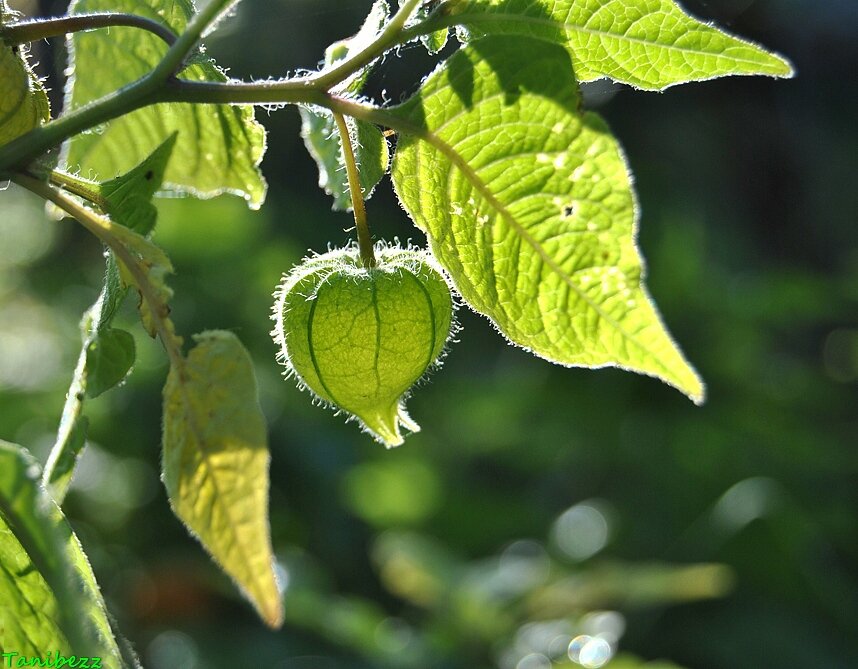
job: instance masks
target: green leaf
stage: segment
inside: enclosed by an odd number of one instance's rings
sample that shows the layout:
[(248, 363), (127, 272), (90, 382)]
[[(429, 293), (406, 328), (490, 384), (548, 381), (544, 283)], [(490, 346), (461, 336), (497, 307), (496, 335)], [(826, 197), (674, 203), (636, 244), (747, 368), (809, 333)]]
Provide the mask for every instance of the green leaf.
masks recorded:
[[(319, 170), (319, 186), (334, 198), (333, 210), (351, 210), (352, 201), (349, 189), (342, 144), (334, 118), (330, 111), (319, 108), (301, 108), (302, 126), (302, 136), (309, 151), (317, 163)], [(361, 187), (364, 199), (369, 199), (377, 185), (389, 168), (389, 150), (387, 142), (379, 128), (371, 124), (347, 117), (346, 121), (359, 169)]]
[[(212, 197), (226, 192), (243, 195), (251, 207), (258, 208), (265, 199), (266, 185), (258, 167), (265, 149), (265, 130), (254, 118), (253, 108), (248, 106), (162, 104), (145, 108), (110, 122), (98, 131), (76, 136), (70, 141), (66, 154), (67, 165), (99, 180), (106, 180), (128, 171), (141, 162), (174, 133), (178, 132), (175, 148), (165, 175), (165, 187), (204, 197)], [(144, 76), (157, 64), (167, 49), (166, 44), (149, 32), (125, 27), (74, 33), (70, 41), (75, 74), (69, 80), (66, 99), (69, 110), (80, 107)], [(167, 4), (154, 0), (75, 0), (70, 8), (72, 13), (107, 11), (134, 13), (162, 22), (178, 34), (182, 32), (193, 13), (191, 0), (176, 0)], [(180, 76), (186, 80), (224, 82), (228, 77), (210, 60), (198, 52)]]
[[(324, 70), (328, 70), (353, 53), (358, 53), (370, 45), (382, 31), (390, 15), (390, 10), (387, 0), (376, 0), (359, 31), (352, 37), (335, 42), (326, 49)], [(347, 92), (356, 93), (361, 90), (373, 68), (374, 62), (359, 69), (353, 74), (337, 85), (334, 90), (341, 93)]]
[(163, 456), (164, 480), (173, 510), (253, 603), (264, 621), (272, 627), (279, 627), (283, 617), (281, 598), (274, 578), (273, 559), (268, 523), (268, 474), (269, 460), (265, 421), (258, 403), (256, 382), (250, 357), (236, 336), (227, 331), (210, 331), (195, 336), (196, 344), (181, 367), (172, 366), (164, 390)]
[[(38, 78), (29, 66), (26, 58), (20, 47), (13, 48), (0, 39), (0, 147), (48, 120), (50, 116), (49, 102), (44, 88)], [(0, 25), (7, 23), (16, 15), (8, 7), (5, 0), (0, 0)]]
[[(306, 147), (318, 165), (319, 173), (319, 186), (334, 198), (333, 209), (339, 211), (350, 210), (352, 205), (341, 139), (332, 113), (326, 109), (314, 107), (301, 107), (302, 134)], [(365, 200), (370, 198), (376, 186), (386, 173), (389, 166), (389, 147), (381, 131), (375, 125), (348, 117), (346, 121), (359, 170), (362, 193)], [(353, 37), (333, 43), (326, 49), (325, 70), (330, 68), (348, 57), (351, 53), (360, 51), (372, 42), (383, 28), (389, 16), (389, 7), (386, 0), (376, 0), (360, 31)], [(334, 89), (347, 96), (360, 92), (374, 65), (370, 63), (340, 84)]]
[(96, 337), (86, 346), (86, 365), (88, 372), (87, 397), (94, 398), (118, 384), (125, 378), (134, 362), (135, 358), (135, 345), (133, 336), (126, 331), (114, 328), (107, 328), (97, 333)]
[(789, 78), (794, 73), (789, 62), (751, 42), (740, 39), (689, 16), (672, 0), (448, 0), (442, 23), (463, 25), (473, 38), (494, 34), (534, 37), (562, 45), (571, 52), (578, 81), (587, 81), (607, 77), (642, 89), (660, 90), (676, 84), (731, 75), (764, 75)]
[(157, 210), (152, 200), (156, 192), (161, 188), (176, 141), (178, 133), (174, 132), (144, 160), (126, 173), (116, 177), (99, 185), (99, 192), (104, 201), (104, 209), (113, 221), (125, 226), (144, 236), (149, 235), (154, 228), (157, 217)]
[(45, 656), (50, 652), (102, 657), (105, 667), (117, 668), (124, 666), (110, 627), (96, 582), (78, 541), (59, 510), (40, 485), (38, 465), (21, 446), (0, 441), (0, 647), (5, 652), (14, 651), (23, 656)]
[(133, 338), (129, 333), (109, 327), (119, 301), (125, 293), (112, 283), (110, 270), (108, 270), (104, 287), (98, 300), (84, 315), (81, 322), (83, 345), (67, 395), (56, 440), (46, 465), (44, 483), (58, 504), (62, 504), (71, 481), (77, 461), (85, 445), (88, 423), (83, 411), (85, 397), (94, 398), (119, 383), (128, 375), (135, 358), (135, 346)]
[(491, 319), (511, 341), (551, 361), (568, 366), (615, 366), (659, 377), (700, 402), (704, 392), (702, 383), (671, 339), (643, 286), (642, 260), (636, 246), (637, 208), (624, 155), (602, 119), (594, 113), (580, 113), (578, 93), (568, 53), (556, 45), (533, 39), (498, 37), (482, 39), (458, 52), (426, 81), (417, 95), (393, 112), (404, 121), (392, 170), (394, 186), (407, 211), (428, 236), (431, 248), (468, 304)]
[(436, 54), (442, 50), (446, 45), (448, 40), (449, 32), (449, 28), (443, 28), (443, 29), (421, 36), (421, 42), (430, 54)]
[[(449, 35), (449, 27), (446, 26), (438, 30), (425, 34), (421, 35), (420, 40), (429, 53), (433, 55), (438, 53), (446, 46)], [(414, 17), (410, 23), (415, 24), (430, 19), (440, 18), (447, 12), (447, 7), (441, 3), (433, 7), (433, 3), (425, 3), (419, 7)]]

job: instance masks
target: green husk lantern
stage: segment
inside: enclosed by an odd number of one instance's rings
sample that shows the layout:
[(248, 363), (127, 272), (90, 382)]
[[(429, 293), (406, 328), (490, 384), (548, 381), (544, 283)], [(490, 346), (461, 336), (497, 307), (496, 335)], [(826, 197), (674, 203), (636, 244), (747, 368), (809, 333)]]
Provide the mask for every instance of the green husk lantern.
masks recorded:
[(405, 411), (404, 403), (412, 386), (439, 360), (453, 324), (453, 300), (445, 279), (426, 253), (415, 250), (381, 246), (376, 249), (377, 265), (371, 268), (363, 267), (357, 248), (350, 247), (307, 259), (284, 278), (275, 295), (273, 336), (279, 346), (281, 360), (300, 382), (324, 402), (353, 416), (368, 433), (390, 448), (403, 442), (400, 424), (412, 431), (420, 430)]

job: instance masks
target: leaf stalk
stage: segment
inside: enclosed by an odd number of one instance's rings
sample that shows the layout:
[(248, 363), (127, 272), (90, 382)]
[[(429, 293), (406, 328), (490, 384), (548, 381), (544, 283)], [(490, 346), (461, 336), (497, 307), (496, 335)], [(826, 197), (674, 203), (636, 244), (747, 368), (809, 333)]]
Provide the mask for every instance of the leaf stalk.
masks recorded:
[(166, 306), (158, 296), (158, 292), (147, 276), (147, 270), (129, 249), (122, 238), (137, 234), (132, 231), (117, 225), (108, 218), (100, 215), (87, 208), (60, 190), (29, 175), (23, 174), (16, 174), (11, 177), (14, 183), (53, 203), (76, 220), (86, 229), (108, 246), (118, 260), (130, 273), (135, 285), (151, 312), (155, 327), (173, 366), (178, 370), (184, 370), (185, 360), (181, 352), (182, 340), (175, 332), (171, 322), (165, 315)]
[(365, 268), (369, 269), (376, 266), (371, 233), (369, 228), (358, 168), (348, 126), (345, 119), (341, 113), (335, 112), (333, 114), (340, 135), (343, 154), (347, 172), (348, 181), (357, 233), (360, 255)]

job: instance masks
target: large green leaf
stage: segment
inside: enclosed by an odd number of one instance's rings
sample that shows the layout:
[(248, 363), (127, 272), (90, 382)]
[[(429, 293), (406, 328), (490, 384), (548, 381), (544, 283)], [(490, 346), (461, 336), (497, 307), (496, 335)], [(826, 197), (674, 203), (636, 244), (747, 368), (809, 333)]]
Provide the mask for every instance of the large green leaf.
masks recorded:
[[(43, 86), (28, 64), (19, 47), (12, 48), (0, 39), (0, 146), (5, 144), (48, 120), (51, 115), (47, 96)], [(8, 8), (5, 0), (0, 0), (0, 25), (7, 23), (16, 15)]]
[[(73, 169), (80, 168), (83, 174), (104, 181), (126, 172), (141, 162), (176, 131), (179, 136), (164, 178), (167, 187), (206, 197), (228, 192), (244, 195), (252, 207), (259, 207), (265, 198), (266, 184), (258, 168), (265, 149), (265, 130), (254, 118), (253, 108), (248, 106), (163, 104), (145, 108), (110, 122), (98, 131), (77, 136), (70, 141), (66, 155), (67, 164)], [(75, 75), (70, 78), (66, 96), (68, 109), (80, 107), (142, 77), (156, 65), (167, 49), (166, 44), (150, 32), (123, 27), (75, 33), (70, 42)], [(134, 13), (163, 23), (177, 33), (182, 32), (193, 12), (191, 0), (76, 0), (71, 7), (71, 12), (116, 11)], [(180, 76), (193, 81), (226, 81), (228, 77), (209, 59), (198, 53)]]
[(47, 657), (48, 652), (101, 657), (104, 666), (114, 669), (124, 666), (110, 627), (96, 582), (78, 541), (59, 510), (40, 485), (38, 464), (19, 446), (0, 441), (0, 648), (27, 656)]
[(463, 298), (477, 311), (489, 317), (510, 340), (555, 363), (589, 367), (616, 366), (659, 377), (701, 402), (704, 386), (670, 338), (644, 288), (642, 261), (636, 246), (637, 208), (623, 154), (600, 116), (581, 112), (570, 58), (565, 50), (547, 42), (525, 38), (491, 37), (476, 42), (457, 53), (425, 82), (417, 95), (393, 112), (404, 121), (392, 171), (395, 188), (407, 211), (428, 236), (432, 250), (449, 273)]
[[(587, 81), (607, 77), (644, 89), (659, 90), (675, 84), (730, 75), (763, 75), (786, 77), (793, 75), (791, 65), (782, 57), (768, 52), (754, 43), (737, 38), (689, 16), (672, 0), (449, 0), (439, 13), (440, 24), (464, 26), (472, 38), (493, 34), (530, 36), (563, 45), (572, 55), (578, 81)], [(523, 51), (519, 57), (525, 61), (528, 57)]]
[(280, 626), (283, 616), (281, 598), (275, 582), (272, 551), (268, 523), (268, 473), (269, 459), (265, 421), (258, 403), (256, 382), (250, 357), (235, 335), (225, 331), (211, 331), (195, 336), (196, 343), (181, 368), (172, 366), (164, 389), (163, 456), (164, 481), (174, 511), (254, 604), (265, 622), (273, 627)]

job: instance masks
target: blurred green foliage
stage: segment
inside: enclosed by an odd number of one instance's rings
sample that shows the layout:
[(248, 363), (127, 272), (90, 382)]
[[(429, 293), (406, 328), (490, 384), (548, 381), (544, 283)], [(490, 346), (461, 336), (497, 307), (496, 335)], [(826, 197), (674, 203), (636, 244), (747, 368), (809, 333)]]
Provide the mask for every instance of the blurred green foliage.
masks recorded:
[[(647, 94), (596, 83), (586, 90), (626, 146), (643, 208), (640, 243), (649, 267), (649, 286), (676, 338), (709, 383), (709, 402), (701, 409), (655, 381), (620, 372), (560, 369), (504, 344), (486, 321), (462, 309), (462, 331), (443, 368), (410, 400), (412, 414), (425, 430), (389, 453), (282, 380), (270, 336), (270, 295), (281, 276), (308, 250), (348, 241), (349, 216), (332, 212), (301, 140), (295, 110), (257, 113), (271, 132), (264, 170), (272, 188), (265, 208), (251, 213), (239, 199), (160, 200), (157, 238), (174, 260), (174, 318), (184, 334), (218, 327), (236, 332), (253, 354), (272, 444), (272, 533), (286, 589), (287, 626), (279, 633), (267, 631), (169, 511), (159, 479), (160, 390), (168, 368), (161, 348), (141, 331), (130, 299), (115, 322), (137, 338), (138, 363), (126, 384), (88, 403), (91, 441), (65, 506), (118, 622), (150, 669), (263, 666), (288, 668), (543, 669), (573, 666), (565, 648), (574, 636), (620, 641), (611, 669), (844, 668), (858, 666), (858, 452), (858, 196), (849, 183), (858, 161), (854, 90), (845, 86), (837, 66), (858, 59), (853, 28), (858, 11), (851, 0), (695, 0), (686, 8), (791, 56), (799, 72), (796, 80), (726, 79)], [(0, 434), (44, 457), (52, 441), (78, 352), (80, 315), (96, 298), (104, 266), (99, 245), (71, 223), (48, 221), (39, 203), (13, 187), (2, 193), (0, 243)], [(356, 30), (371, 1), (242, 3), (209, 49), (236, 76), (263, 76), (314, 65), (327, 44)], [(370, 81), (376, 98), (399, 99), (432, 64), (422, 49), (414, 46)], [(376, 236), (422, 241), (384, 183), (368, 206)], [(43, 75), (62, 61), (41, 50)], [(597, 659), (601, 646), (578, 643)], [(671, 661), (638, 663), (632, 656)]]

